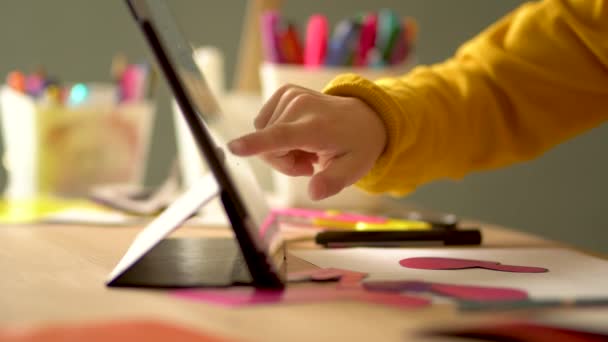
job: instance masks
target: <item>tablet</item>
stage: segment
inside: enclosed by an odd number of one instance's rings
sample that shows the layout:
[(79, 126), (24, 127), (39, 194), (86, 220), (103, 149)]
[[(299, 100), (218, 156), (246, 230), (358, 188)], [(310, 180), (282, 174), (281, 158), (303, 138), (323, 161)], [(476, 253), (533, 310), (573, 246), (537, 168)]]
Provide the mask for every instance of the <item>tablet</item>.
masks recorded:
[[(267, 288), (280, 288), (284, 286), (284, 276), (281, 265), (284, 260), (284, 248), (277, 224), (272, 218), (270, 209), (250, 167), (245, 160), (232, 155), (226, 148), (227, 139), (234, 136), (230, 135), (231, 119), (223, 114), (193, 59), (193, 49), (181, 33), (164, 0), (125, 0), (181, 110), (182, 114), (211, 173), (190, 188), (139, 234), (110, 275), (107, 284), (111, 286), (155, 286), (168, 287), (217, 286), (245, 283)], [(219, 196), (232, 227), (234, 238), (228, 240), (214, 239), (164, 239), (214, 196)]]

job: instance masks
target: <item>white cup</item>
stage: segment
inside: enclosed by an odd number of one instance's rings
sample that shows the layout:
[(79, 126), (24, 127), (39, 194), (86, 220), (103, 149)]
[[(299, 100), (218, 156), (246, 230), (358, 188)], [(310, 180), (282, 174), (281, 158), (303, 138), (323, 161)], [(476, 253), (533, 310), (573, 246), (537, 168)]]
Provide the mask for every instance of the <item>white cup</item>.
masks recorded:
[(73, 106), (35, 101), (30, 97), (5, 86), (0, 91), (0, 105), (5, 152), (3, 161), (7, 171), (7, 185), (4, 196), (10, 199), (29, 200), (41, 195), (85, 196), (94, 186), (110, 183), (138, 185), (142, 183), (146, 165), (151, 128), (156, 107), (150, 102), (115, 103), (116, 91), (112, 84), (90, 84), (89, 89), (90, 99), (78, 106)]

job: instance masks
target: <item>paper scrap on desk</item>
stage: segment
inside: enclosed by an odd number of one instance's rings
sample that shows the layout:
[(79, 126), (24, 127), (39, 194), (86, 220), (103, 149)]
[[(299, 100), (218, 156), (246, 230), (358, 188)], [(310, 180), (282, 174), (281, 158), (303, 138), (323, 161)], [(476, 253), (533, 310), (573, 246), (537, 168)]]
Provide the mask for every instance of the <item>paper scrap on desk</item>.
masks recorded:
[(236, 287), (224, 289), (193, 289), (173, 291), (173, 295), (182, 299), (231, 307), (277, 304), (290, 304), (347, 300), (362, 301), (408, 309), (421, 308), (430, 305), (430, 300), (406, 295), (386, 293), (374, 293), (360, 289), (339, 289), (332, 287), (314, 287), (297, 287), (284, 290), (264, 290), (247, 287)]
[(450, 340), (457, 338), (459, 340), (463, 338), (470, 340), (499, 341), (542, 342), (599, 342), (607, 340), (608, 335), (604, 335), (581, 331), (567, 329), (530, 322), (520, 321), (509, 321), (497, 323), (486, 323), (478, 325), (471, 325), (448, 327), (437, 327), (432, 330), (421, 333), (421, 335), (432, 337), (450, 338)]
[(541, 273), (548, 272), (547, 268), (524, 266), (502, 264), (498, 262), (466, 259), (431, 257), (415, 257), (400, 260), (399, 263), (404, 267), (417, 269), (438, 270), (453, 270), (475, 268), (480, 268), (497, 271), (523, 273)]
[(338, 289), (362, 289), (361, 282), (368, 274), (365, 273), (335, 268), (323, 268), (317, 269), (291, 273), (287, 276), (289, 282), (314, 281), (339, 281), (336, 287)]
[(0, 328), (0, 341), (7, 342), (105, 342), (109, 341), (116, 342), (129, 342), (136, 341), (159, 342), (169, 341), (192, 342), (228, 342), (237, 340), (217, 337), (161, 321), (145, 320), (129, 320), (127, 321), (87, 322), (77, 322), (40, 326), (5, 326)]
[[(532, 299), (562, 299), (608, 297), (608, 261), (597, 258), (564, 248), (393, 248), (389, 249), (377, 248), (348, 248), (350, 249), (292, 250), (292, 254), (319, 267), (333, 267), (368, 273), (367, 281), (416, 279), (431, 282), (476, 286), (505, 287), (525, 290)], [(448, 272), (441, 270), (423, 270), (403, 268), (398, 262), (406, 258), (427, 256), (483, 260), (493, 260), (504, 264), (519, 265), (530, 265), (550, 269), (548, 273), (526, 273), (492, 272), (481, 269), (466, 269), (455, 272)]]
[(526, 300), (528, 297), (527, 292), (517, 289), (498, 287), (490, 287), (458, 285), (443, 283), (435, 283), (412, 280), (397, 281), (377, 281), (365, 282), (362, 284), (364, 289), (377, 292), (390, 292), (394, 293), (407, 292), (429, 292), (443, 296), (461, 300), (484, 302), (491, 301), (491, 302), (500, 301), (517, 301)]
[(326, 269), (314, 269), (302, 271), (288, 273), (287, 278), (288, 282), (319, 281), (317, 282), (326, 281), (337, 281), (343, 276), (344, 272), (340, 269), (328, 268)]
[(361, 286), (361, 282), (367, 275), (366, 273), (350, 271), (344, 274), (343, 274), (338, 283), (337, 286), (338, 289), (358, 289), (362, 288)]
[(46, 223), (57, 224), (75, 224), (98, 225), (109, 225), (113, 226), (124, 225), (132, 225), (144, 221), (141, 217), (127, 215), (119, 212), (108, 210), (71, 209), (66, 209), (55, 213), (49, 214), (41, 218), (42, 221)]
[(602, 334), (608, 336), (608, 325), (605, 323), (608, 322), (608, 307), (604, 306), (605, 307), (587, 308), (583, 310), (570, 308), (571, 309), (555, 310), (548, 310), (537, 316), (533, 319), (536, 323), (565, 328), (580, 331), (585, 331), (591, 333)]
[(42, 196), (37, 198), (25, 200), (6, 200), (0, 201), (0, 222), (6, 224), (25, 224), (42, 222), (49, 223), (74, 224), (133, 224), (138, 218), (124, 215), (101, 206), (87, 200), (69, 199)]

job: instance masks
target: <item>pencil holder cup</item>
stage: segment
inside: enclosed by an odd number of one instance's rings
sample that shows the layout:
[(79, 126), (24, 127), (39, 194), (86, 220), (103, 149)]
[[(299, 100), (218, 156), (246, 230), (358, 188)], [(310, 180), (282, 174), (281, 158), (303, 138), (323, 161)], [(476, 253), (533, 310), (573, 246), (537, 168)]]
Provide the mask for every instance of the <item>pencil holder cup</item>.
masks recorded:
[[(195, 184), (208, 169), (192, 134), (176, 101), (172, 100), (172, 109), (177, 151), (177, 158), (179, 165), (182, 184), (184, 188), (189, 188)], [(198, 68), (204, 75), (206, 84), (213, 95), (221, 101), (220, 97), (224, 96), (225, 92), (224, 77), (223, 56), (220, 50), (214, 47), (208, 46), (204, 46), (196, 48), (192, 56)]]
[[(285, 84), (294, 84), (320, 92), (329, 82), (340, 74), (355, 73), (367, 79), (374, 80), (384, 77), (404, 75), (414, 64), (414, 60), (410, 60), (403, 64), (384, 68), (359, 68), (337, 67), (306, 68), (299, 65), (294, 65), (263, 63), (260, 67), (260, 75), (263, 100), (267, 100), (280, 87)], [(338, 194), (327, 199), (319, 201), (310, 200), (308, 194), (308, 177), (289, 177), (273, 170), (273, 182), (274, 190), (280, 202), (288, 206), (294, 206), (320, 208), (375, 210), (381, 203), (381, 197), (365, 193), (353, 186), (347, 188)]]
[(79, 104), (70, 105), (36, 100), (6, 86), (0, 88), (0, 105), (3, 137), (5, 150), (4, 161), (8, 178), (5, 197), (9, 199), (30, 199), (43, 195), (83, 196), (93, 187), (100, 184), (115, 183), (138, 185), (143, 182), (152, 123), (155, 112), (155, 105), (149, 101), (117, 102), (115, 86), (107, 84), (90, 84), (88, 88), (88, 99)]

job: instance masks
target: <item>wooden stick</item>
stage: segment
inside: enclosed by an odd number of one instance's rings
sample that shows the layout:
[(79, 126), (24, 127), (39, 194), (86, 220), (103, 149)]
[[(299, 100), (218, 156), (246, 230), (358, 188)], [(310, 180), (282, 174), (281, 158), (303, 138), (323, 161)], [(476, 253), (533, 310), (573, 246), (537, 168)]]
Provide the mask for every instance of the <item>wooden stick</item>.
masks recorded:
[(261, 46), (260, 24), (259, 19), (261, 14), (267, 10), (280, 10), (283, 0), (249, 0), (247, 7), (241, 35), (235, 75), (234, 80), (234, 91), (241, 92), (249, 92), (260, 93), (259, 66), (263, 59), (263, 54)]

